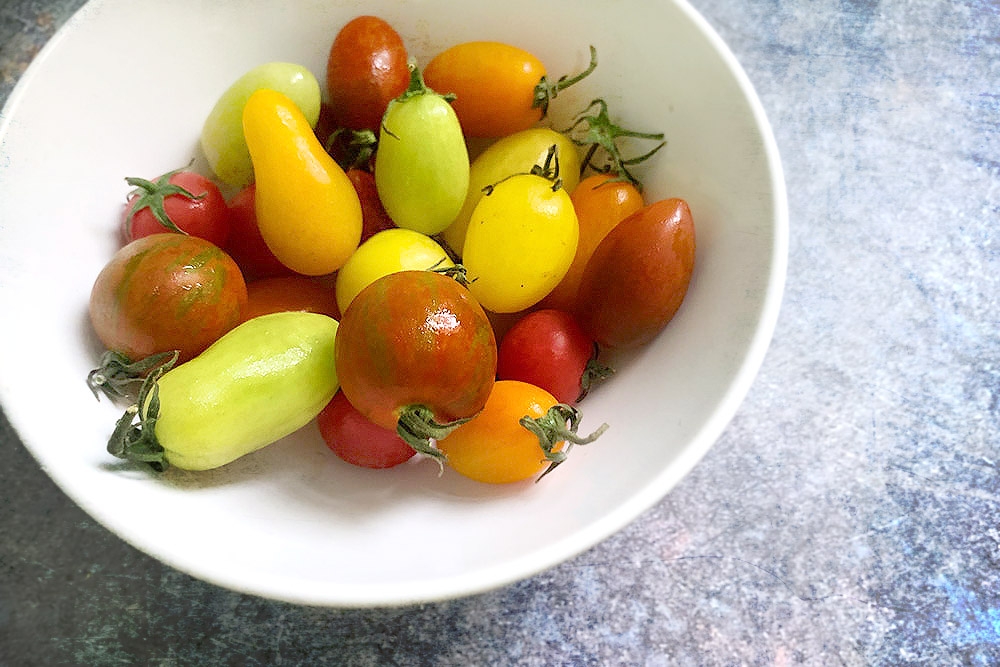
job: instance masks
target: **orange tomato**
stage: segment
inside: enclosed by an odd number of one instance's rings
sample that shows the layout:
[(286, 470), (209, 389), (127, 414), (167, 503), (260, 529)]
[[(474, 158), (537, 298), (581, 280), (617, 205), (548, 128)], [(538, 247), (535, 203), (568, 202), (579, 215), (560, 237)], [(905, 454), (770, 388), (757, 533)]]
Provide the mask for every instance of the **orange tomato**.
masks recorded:
[(573, 77), (565, 77), (553, 83), (548, 80), (545, 65), (533, 53), (509, 44), (492, 41), (472, 41), (455, 45), (441, 52), (429, 61), (423, 71), (425, 84), (439, 94), (455, 94), (452, 106), (467, 137), (484, 138), (502, 137), (529, 128), (544, 117), (550, 100), (560, 91), (589, 74), (596, 65), (596, 55), (591, 48), (591, 65), (587, 70)]
[(621, 221), (644, 206), (643, 196), (635, 185), (625, 180), (616, 180), (612, 174), (594, 174), (582, 180), (573, 191), (571, 198), (579, 222), (579, 238), (575, 256), (568, 271), (561, 281), (542, 301), (542, 307), (571, 311), (575, 308), (578, 289), (588, 261), (603, 238)]
[(290, 275), (259, 279), (247, 284), (248, 302), (244, 312), (244, 321), (265, 314), (287, 311), (302, 311), (325, 314), (335, 319), (340, 320), (340, 312), (338, 308), (334, 289), (321, 279), (298, 275)]

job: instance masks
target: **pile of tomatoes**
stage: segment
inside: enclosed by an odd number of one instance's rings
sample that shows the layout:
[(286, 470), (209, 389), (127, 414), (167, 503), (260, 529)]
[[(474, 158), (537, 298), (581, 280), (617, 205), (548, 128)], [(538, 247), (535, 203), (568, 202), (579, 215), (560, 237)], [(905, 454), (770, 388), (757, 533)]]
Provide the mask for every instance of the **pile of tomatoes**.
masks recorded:
[[(561, 88), (580, 84), (597, 65), (596, 50), (586, 70), (552, 81), (537, 57), (514, 45), (486, 41), (455, 44), (421, 65), (412, 60), (400, 35), (382, 18), (361, 15), (342, 26), (331, 44), (324, 82), (294, 63), (267, 63), (250, 70), (221, 95), (201, 130), (201, 144), (211, 175), (180, 168), (151, 181), (133, 177), (122, 225), (123, 244), (94, 282), (90, 304), (91, 324), (108, 351), (89, 379), (92, 389), (131, 402), (108, 443), (111, 453), (163, 469), (170, 465), (192, 470), (218, 468), (315, 421), (328, 447), (348, 463), (370, 468), (394, 467), (419, 453), (480, 482), (503, 483), (538, 477), (563, 461), (570, 446), (594, 441), (606, 427), (581, 435), (579, 405), (592, 383), (611, 374), (599, 360), (601, 350), (644, 345), (666, 326), (683, 301), (694, 266), (694, 226), (684, 199), (647, 202), (629, 168), (659, 151), (663, 141), (637, 159), (622, 156), (620, 139), (661, 140), (660, 135), (626, 131), (613, 123), (600, 97), (579, 114), (575, 127), (558, 130), (545, 125), (547, 108)], [(470, 157), (471, 139), (486, 147)]]

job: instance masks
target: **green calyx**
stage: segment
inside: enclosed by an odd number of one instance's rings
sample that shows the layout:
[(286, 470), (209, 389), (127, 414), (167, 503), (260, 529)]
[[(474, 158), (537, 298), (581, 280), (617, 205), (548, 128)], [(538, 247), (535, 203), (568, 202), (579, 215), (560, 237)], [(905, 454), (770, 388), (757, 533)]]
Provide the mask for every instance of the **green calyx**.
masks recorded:
[[(541, 479), (566, 460), (570, 448), (574, 445), (585, 445), (594, 441), (607, 430), (608, 424), (603, 424), (588, 436), (580, 436), (577, 432), (581, 416), (580, 412), (572, 406), (563, 403), (559, 403), (549, 408), (545, 415), (535, 418), (524, 416), (519, 421), (520, 425), (532, 432), (538, 438), (539, 444), (550, 464), (536, 481)], [(567, 445), (561, 450), (556, 450), (556, 446), (563, 441)]]
[(446, 457), (442, 452), (432, 445), (432, 441), (443, 439), (462, 424), (468, 422), (470, 418), (463, 418), (443, 423), (437, 421), (432, 410), (426, 406), (417, 404), (405, 407), (400, 413), (397, 423), (397, 434), (414, 450), (437, 461), (442, 473)]
[[(667, 144), (662, 133), (651, 133), (628, 130), (616, 124), (610, 119), (607, 102), (599, 98), (592, 101), (585, 110), (578, 115), (573, 125), (563, 131), (575, 144), (588, 149), (581, 166), (581, 173), (588, 167), (600, 173), (612, 173), (620, 180), (628, 181), (641, 190), (643, 185), (627, 168), (636, 165), (650, 158)], [(657, 145), (646, 153), (626, 159), (622, 154), (617, 143), (620, 138), (631, 138), (659, 141)], [(606, 162), (601, 165), (594, 164), (593, 160), (598, 150), (603, 150), (606, 155)], [(596, 108), (597, 112), (588, 116), (588, 112)]]
[(603, 364), (598, 360), (600, 351), (599, 345), (595, 341), (593, 355), (588, 361), (581, 377), (581, 391), (575, 402), (578, 403), (585, 398), (594, 385), (610, 377), (615, 373), (614, 369), (609, 366)]
[(571, 86), (585, 78), (595, 70), (598, 64), (596, 48), (590, 45), (590, 63), (585, 70), (573, 76), (563, 76), (553, 83), (549, 81), (547, 76), (543, 76), (535, 87), (534, 92), (532, 107), (541, 109), (543, 118), (547, 115), (548, 107), (552, 99), (555, 99), (559, 92)]
[(176, 233), (187, 234), (184, 230), (180, 229), (170, 218), (165, 210), (164, 203), (167, 196), (179, 195), (193, 201), (199, 201), (205, 197), (207, 193), (195, 195), (183, 187), (170, 183), (169, 179), (186, 168), (180, 168), (167, 173), (159, 177), (155, 182), (136, 177), (126, 177), (125, 182), (134, 188), (129, 194), (130, 205), (127, 220), (130, 223), (135, 214), (144, 209), (148, 208), (156, 220), (167, 229)]
[(125, 355), (119, 352), (108, 350), (101, 357), (99, 366), (91, 371), (87, 377), (87, 384), (99, 401), (101, 392), (113, 401), (130, 398), (136, 393), (132, 390), (141, 386), (147, 373), (153, 369), (167, 362), (177, 354), (173, 351), (156, 354), (134, 362)]
[(160, 405), (157, 382), (161, 376), (174, 366), (178, 357), (178, 351), (167, 353), (167, 360), (152, 367), (142, 383), (136, 403), (129, 406), (119, 420), (107, 444), (107, 451), (114, 456), (126, 460), (148, 464), (155, 471), (162, 472), (169, 466), (164, 449), (157, 440), (155, 434), (155, 426), (159, 416)]
[(532, 175), (541, 177), (551, 182), (551, 188), (553, 192), (557, 191), (563, 187), (563, 181), (560, 175), (560, 166), (558, 154), (558, 145), (552, 144), (548, 149), (545, 159), (542, 164), (535, 164), (528, 172), (518, 172), (509, 175), (494, 183), (485, 186), (482, 190), (484, 196), (488, 196), (492, 194), (493, 190), (502, 183), (517, 176), (528, 175)]

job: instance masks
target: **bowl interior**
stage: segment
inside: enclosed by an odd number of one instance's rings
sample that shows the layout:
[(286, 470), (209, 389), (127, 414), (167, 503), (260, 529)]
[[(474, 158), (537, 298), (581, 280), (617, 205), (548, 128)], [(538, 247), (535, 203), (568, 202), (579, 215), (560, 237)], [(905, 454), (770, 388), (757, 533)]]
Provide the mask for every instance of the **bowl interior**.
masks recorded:
[[(91, 0), (41, 53), (12, 94), (0, 126), (0, 310), (5, 314), (5, 343), (0, 349), (0, 399), (3, 409), (38, 462), (75, 502), (128, 542), (184, 572), (236, 590), (306, 604), (356, 606), (419, 602), (479, 592), (529, 576), (586, 549), (625, 525), (665, 494), (705, 453), (731, 418), (754, 377), (773, 329), (784, 277), (785, 195), (774, 141), (753, 91), (729, 51), (699, 16), (681, 0), (625, 0), (614, 3), (537, 2), (363, 1), (232, 2)], [(121, 409), (94, 398), (83, 381), (101, 351), (89, 328), (86, 309), (92, 280), (117, 247), (118, 218), (127, 189), (124, 176), (153, 176), (196, 159), (199, 128), (220, 93), (243, 72), (260, 63), (281, 60), (302, 63), (323, 79), (327, 50), (341, 24), (361, 13), (382, 15), (400, 32), (418, 62), (454, 42), (473, 39), (507, 40), (536, 52), (554, 76), (582, 70), (592, 43), (601, 58), (596, 73), (552, 102), (552, 123), (562, 128), (595, 97), (604, 97), (616, 119), (629, 128), (664, 132), (669, 144), (641, 173), (649, 200), (672, 196), (687, 198), (696, 220), (698, 265), (687, 299), (676, 318), (651, 345), (616, 360), (617, 374), (583, 402), (583, 432), (607, 422), (611, 428), (596, 444), (575, 448), (567, 463), (543, 481), (496, 488), (468, 482), (427, 460), (378, 473), (342, 464), (325, 448), (314, 426), (215, 472), (152, 475), (111, 459), (104, 446)]]

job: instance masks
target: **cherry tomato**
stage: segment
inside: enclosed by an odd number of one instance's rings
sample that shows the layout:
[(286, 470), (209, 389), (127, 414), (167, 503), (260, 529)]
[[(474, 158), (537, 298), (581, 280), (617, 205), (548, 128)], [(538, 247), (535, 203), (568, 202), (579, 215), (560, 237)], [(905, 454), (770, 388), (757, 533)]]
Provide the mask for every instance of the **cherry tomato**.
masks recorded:
[(553, 289), (564, 276), (574, 257), (578, 240), (578, 224), (569, 194), (551, 176), (532, 173), (515, 175), (493, 186), (490, 192), (482, 197), (472, 213), (462, 252), (462, 262), (467, 270), (470, 283), (469, 289), (484, 308), (496, 312), (516, 312), (534, 305)]
[(326, 71), (326, 83), (333, 123), (339, 127), (377, 130), (390, 101), (404, 92), (409, 82), (408, 57), (402, 38), (389, 23), (375, 16), (359, 16), (346, 23), (335, 37), (329, 52)]
[(690, 210), (684, 199), (671, 198), (652, 203), (617, 224), (599, 244), (586, 266), (580, 286), (576, 313), (584, 330), (603, 347), (629, 347), (643, 344), (657, 335), (675, 315), (686, 295), (695, 264), (695, 229)]
[(467, 137), (492, 138), (506, 136), (531, 127), (545, 116), (550, 101), (562, 90), (589, 75), (596, 66), (596, 52), (591, 47), (591, 63), (587, 69), (572, 77), (565, 77), (550, 83), (544, 64), (533, 54), (513, 45), (491, 41), (472, 41), (455, 45), (439, 53), (427, 63), (424, 74), (428, 86), (443, 93), (455, 94), (453, 106)]
[(526, 480), (565, 460), (565, 443), (584, 444), (594, 441), (606, 429), (606, 425), (585, 438), (576, 434), (580, 418), (579, 412), (569, 406), (559, 404), (551, 394), (533, 384), (512, 380), (497, 380), (481, 412), (439, 441), (437, 445), (447, 458), (449, 466), (465, 477), (485, 483), (502, 484)]
[(228, 203), (230, 210), (231, 232), (224, 248), (242, 270), (245, 279), (250, 281), (262, 278), (291, 274), (293, 272), (276, 258), (265, 242), (258, 228), (255, 207), (255, 185), (251, 184), (232, 197)]
[(150, 235), (169, 231), (188, 234), (205, 239), (219, 246), (223, 246), (230, 235), (231, 224), (229, 212), (225, 199), (217, 185), (211, 180), (195, 172), (183, 169), (169, 172), (152, 181), (131, 177), (125, 180), (135, 188), (129, 195), (123, 221), (123, 234), (125, 243)]
[(90, 320), (99, 338), (107, 348), (121, 353), (134, 361), (157, 353), (179, 349), (181, 361), (193, 358), (221, 336), (240, 323), (248, 299), (246, 285), (238, 267), (230, 257), (215, 245), (197, 237), (168, 233), (143, 237), (120, 248), (98, 275), (92, 288), (89, 307)]
[(418, 451), (440, 459), (440, 454), (430, 446), (430, 439), (440, 437), (444, 431), (435, 429), (474, 415), (484, 405), (495, 378), (497, 353), (493, 330), (482, 308), (462, 285), (449, 276), (430, 271), (400, 271), (380, 278), (360, 292), (343, 314), (336, 346), (336, 365), (345, 397), (367, 418), (384, 428), (394, 428)]
[(359, 196), (363, 216), (361, 239), (362, 243), (380, 231), (395, 228), (395, 224), (386, 212), (378, 194), (374, 176), (370, 171), (357, 168), (350, 168), (346, 172)]
[(425, 86), (419, 70), (414, 66), (410, 85), (406, 92), (392, 101), (387, 108), (380, 130), (374, 172), (379, 196), (387, 212), (397, 226), (432, 235), (439, 233), (455, 220), (464, 203), (468, 191), (470, 163), (464, 136), (454, 111), (446, 99)]
[(340, 320), (340, 311), (337, 305), (335, 293), (331, 286), (316, 278), (292, 274), (256, 280), (247, 283), (248, 303), (243, 316), (243, 321), (274, 312), (295, 311), (303, 311), (324, 314), (336, 320)]
[(414, 456), (416, 452), (392, 429), (387, 429), (374, 424), (355, 409), (346, 398), (342, 391), (338, 391), (317, 417), (317, 425), (326, 444), (339, 458), (354, 465), (367, 468), (380, 469), (390, 468), (405, 462)]
[(556, 287), (542, 300), (545, 307), (569, 310), (575, 309), (576, 296), (585, 266), (599, 243), (616, 224), (644, 206), (643, 196), (636, 185), (624, 179), (619, 179), (610, 174), (595, 174), (584, 178), (572, 192), (571, 197), (579, 225), (579, 240), (574, 258), (566, 274)]
[(454, 265), (445, 250), (433, 239), (421, 233), (401, 228), (393, 228), (378, 233), (362, 244), (336, 274), (336, 298), (341, 311), (345, 311), (353, 300), (365, 287), (384, 275), (404, 270), (414, 270), (445, 269)]
[(517, 380), (533, 384), (549, 392), (561, 403), (573, 404), (579, 402), (590, 388), (593, 382), (609, 375), (610, 370), (596, 362), (597, 348), (594, 340), (587, 335), (571, 313), (553, 309), (544, 309), (531, 312), (516, 322), (501, 340), (498, 350), (498, 379)]

